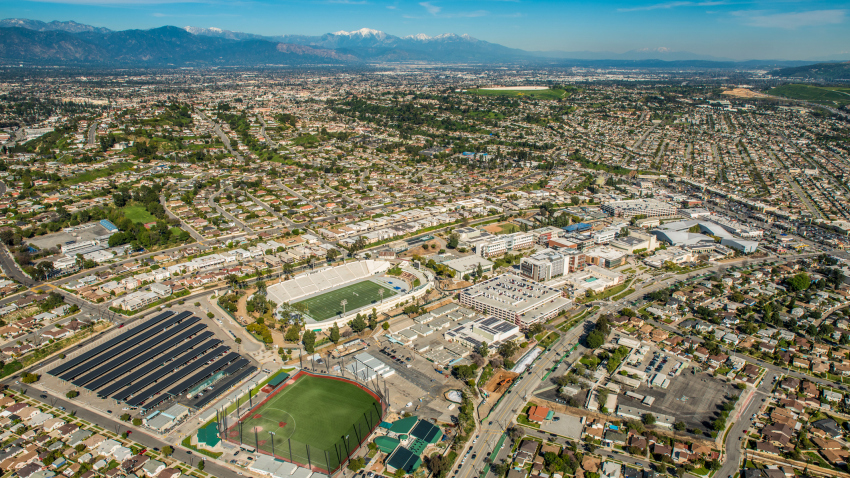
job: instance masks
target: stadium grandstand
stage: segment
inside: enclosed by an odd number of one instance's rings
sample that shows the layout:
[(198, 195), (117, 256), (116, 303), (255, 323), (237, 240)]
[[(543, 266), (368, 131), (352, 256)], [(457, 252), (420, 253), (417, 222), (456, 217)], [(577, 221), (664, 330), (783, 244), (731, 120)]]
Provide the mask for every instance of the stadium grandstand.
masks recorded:
[(288, 281), (283, 282), (268, 287), (268, 297), (278, 304), (287, 303), (293, 303), (303, 298), (372, 276), (381, 274), (390, 268), (390, 263), (383, 261), (366, 260), (347, 263), (333, 267), (327, 267), (299, 275)]

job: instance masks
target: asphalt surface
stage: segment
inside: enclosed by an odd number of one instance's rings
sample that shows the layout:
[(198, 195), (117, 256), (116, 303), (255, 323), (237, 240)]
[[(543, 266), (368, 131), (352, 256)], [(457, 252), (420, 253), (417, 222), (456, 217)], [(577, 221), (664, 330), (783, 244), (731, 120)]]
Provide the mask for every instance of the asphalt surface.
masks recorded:
[[(130, 439), (150, 449), (157, 448), (161, 450), (166, 445), (171, 446), (175, 450), (171, 457), (191, 466), (197, 464), (202, 455), (196, 455), (190, 451), (181, 449), (174, 443), (168, 443), (124, 423), (120, 421), (91, 410), (76, 401), (71, 401), (56, 395), (49, 391), (43, 391), (32, 385), (23, 389), (28, 396), (36, 400), (44, 401), (39, 395), (46, 394), (49, 398), (44, 402), (55, 407), (63, 406), (69, 412), (76, 412), (77, 417), (88, 422), (92, 423), (119, 434), (128, 430), (132, 431)], [(204, 471), (216, 477), (239, 478), (239, 473), (217, 463), (212, 459), (205, 463)]]

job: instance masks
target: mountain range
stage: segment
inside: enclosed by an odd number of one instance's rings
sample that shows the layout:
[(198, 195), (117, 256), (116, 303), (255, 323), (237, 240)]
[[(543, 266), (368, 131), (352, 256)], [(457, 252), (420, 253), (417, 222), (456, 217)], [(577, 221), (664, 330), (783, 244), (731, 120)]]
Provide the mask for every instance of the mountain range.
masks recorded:
[(701, 68), (725, 68), (762, 66), (776, 68), (801, 66), (812, 62), (762, 61), (739, 63), (730, 59), (670, 50), (665, 48), (632, 50), (624, 53), (579, 51), (575, 52), (555, 51), (530, 52), (452, 33), (435, 36), (420, 34), (401, 37), (368, 28), (352, 31), (339, 31), (318, 36), (294, 35), (267, 36), (212, 28), (166, 26), (154, 29), (117, 31), (68, 21), (45, 22), (26, 19), (0, 19), (0, 60), (37, 64), (75, 64), (169, 66), (245, 66), (327, 64), (353, 65), (369, 62), (395, 62), (496, 63), (519, 62), (560, 66), (688, 67)]

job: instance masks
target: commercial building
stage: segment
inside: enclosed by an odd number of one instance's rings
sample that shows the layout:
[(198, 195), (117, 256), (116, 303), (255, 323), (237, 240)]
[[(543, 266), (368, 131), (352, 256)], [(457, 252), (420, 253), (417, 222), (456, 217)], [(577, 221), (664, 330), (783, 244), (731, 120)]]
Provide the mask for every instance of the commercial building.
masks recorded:
[(529, 248), (534, 246), (534, 236), (530, 233), (514, 233), (502, 235), (494, 236), (484, 241), (475, 244), (476, 252), (479, 256), (487, 258), (515, 251)]
[(563, 297), (560, 291), (512, 274), (506, 274), (488, 280), (464, 289), (460, 294), (460, 304), (510, 322), (524, 329), (535, 323), (542, 323), (568, 308), (573, 303), (570, 299)]
[(618, 238), (611, 241), (609, 245), (613, 247), (624, 251), (630, 254), (634, 254), (634, 251), (644, 249), (650, 252), (654, 250), (657, 246), (657, 240), (656, 236), (642, 231), (630, 230), (628, 236)]
[(495, 317), (489, 316), (470, 321), (449, 330), (444, 333), (444, 339), (450, 342), (455, 342), (471, 349), (476, 349), (483, 343), (494, 349), (504, 342), (517, 340), (525, 336), (521, 334), (518, 326)]
[(603, 211), (615, 217), (620, 217), (629, 218), (640, 215), (650, 217), (672, 216), (677, 214), (678, 208), (674, 205), (654, 199), (643, 198), (639, 199), (610, 202), (602, 206)]
[(476, 255), (471, 255), (447, 261), (443, 263), (445, 265), (456, 272), (457, 276), (461, 277), (466, 274), (472, 274), (477, 272), (479, 265), (481, 266), (481, 273), (487, 273), (493, 271), (493, 262)]
[(545, 281), (564, 274), (565, 268), (565, 257), (558, 252), (552, 249), (546, 249), (521, 260), (520, 267), (522, 275), (531, 279), (538, 281)]
[(584, 295), (589, 291), (594, 293), (598, 293), (625, 282), (625, 275), (599, 267), (591, 264), (582, 271), (571, 274), (566, 277), (567, 284), (571, 286), (576, 295), (580, 296)]
[(610, 269), (622, 266), (626, 261), (626, 254), (621, 250), (613, 247), (603, 246), (589, 250), (585, 253), (587, 257), (587, 262), (591, 264)]

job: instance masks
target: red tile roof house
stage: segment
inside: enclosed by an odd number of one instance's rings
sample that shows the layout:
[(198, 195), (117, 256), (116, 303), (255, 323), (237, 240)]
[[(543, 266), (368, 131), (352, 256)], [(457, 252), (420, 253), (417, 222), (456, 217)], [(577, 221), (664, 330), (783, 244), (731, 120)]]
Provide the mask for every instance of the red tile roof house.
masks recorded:
[(529, 408), (528, 417), (529, 421), (538, 422), (538, 423), (544, 421), (551, 410), (547, 407), (533, 406)]

